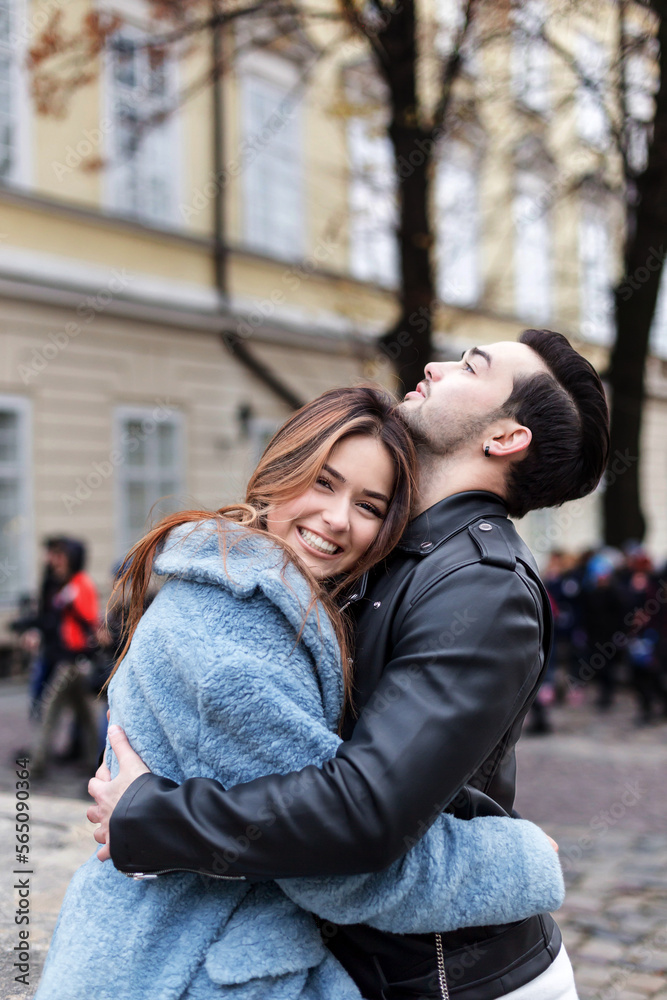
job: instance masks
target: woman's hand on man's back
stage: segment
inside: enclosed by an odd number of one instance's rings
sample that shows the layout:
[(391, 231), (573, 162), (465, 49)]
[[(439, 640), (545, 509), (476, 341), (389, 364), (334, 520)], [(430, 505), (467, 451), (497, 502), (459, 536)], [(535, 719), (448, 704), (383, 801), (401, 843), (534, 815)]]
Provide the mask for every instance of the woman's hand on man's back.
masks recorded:
[(112, 780), (105, 762), (98, 768), (95, 777), (91, 778), (87, 790), (96, 803), (87, 810), (88, 821), (99, 825), (94, 834), (94, 839), (103, 846), (97, 854), (98, 860), (105, 861), (110, 858), (109, 826), (111, 816), (116, 805), (130, 785), (142, 774), (151, 772), (131, 747), (124, 731), (118, 726), (111, 726), (108, 731), (109, 741), (119, 763), (119, 774)]

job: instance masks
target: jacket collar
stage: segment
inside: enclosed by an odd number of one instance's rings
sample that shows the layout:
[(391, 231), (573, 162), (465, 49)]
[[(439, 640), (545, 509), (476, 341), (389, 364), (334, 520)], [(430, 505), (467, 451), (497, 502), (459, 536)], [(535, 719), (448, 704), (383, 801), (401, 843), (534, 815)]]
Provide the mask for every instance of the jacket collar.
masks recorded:
[(480, 518), (507, 518), (507, 510), (501, 498), (492, 493), (484, 491), (468, 491), (445, 498), (423, 512), (410, 522), (397, 547), (401, 550), (422, 555), (427, 555), (442, 542), (472, 522)]

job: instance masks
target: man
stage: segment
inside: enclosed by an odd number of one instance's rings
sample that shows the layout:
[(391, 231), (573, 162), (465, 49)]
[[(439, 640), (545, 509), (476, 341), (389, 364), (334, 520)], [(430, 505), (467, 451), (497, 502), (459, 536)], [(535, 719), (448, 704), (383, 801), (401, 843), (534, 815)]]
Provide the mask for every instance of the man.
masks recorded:
[[(344, 742), (333, 760), (291, 775), (272, 775), (225, 791), (214, 781), (193, 778), (180, 786), (149, 773), (119, 732), (112, 737), (122, 770), (113, 782), (93, 778), (89, 789), (99, 804), (88, 811), (100, 843), (109, 841), (99, 854), (130, 874), (187, 868), (224, 876), (261, 878), (360, 873), (381, 870), (407, 851), (445, 807), (461, 817), (512, 812), (515, 780), (514, 748), (524, 718), (541, 681), (550, 643), (551, 626), (548, 600), (532, 558), (508, 518), (591, 493), (603, 473), (608, 451), (608, 412), (599, 376), (558, 333), (526, 331), (517, 343), (504, 342), (467, 351), (460, 362), (428, 364), (424, 381), (404, 398), (401, 409), (418, 445), (420, 464), (419, 497), (415, 515), (394, 554), (349, 598), (357, 625), (355, 706), (344, 722)], [(369, 1000), (455, 997), (459, 1000), (490, 1000), (503, 996), (526, 997), (539, 977), (559, 975), (564, 960), (558, 928), (547, 914), (514, 925), (468, 929), (447, 934), (391, 935), (364, 926), (324, 928), (325, 940)], [(572, 987), (547, 995), (574, 997)]]

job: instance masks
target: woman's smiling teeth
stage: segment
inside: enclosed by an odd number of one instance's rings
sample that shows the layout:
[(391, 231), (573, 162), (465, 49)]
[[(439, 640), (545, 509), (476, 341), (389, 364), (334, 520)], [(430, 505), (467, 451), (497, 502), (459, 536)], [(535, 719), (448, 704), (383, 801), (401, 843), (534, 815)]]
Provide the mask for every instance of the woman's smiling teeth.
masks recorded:
[(308, 529), (298, 526), (297, 529), (303, 540), (312, 548), (324, 554), (330, 555), (334, 555), (343, 550), (339, 546), (332, 544)]

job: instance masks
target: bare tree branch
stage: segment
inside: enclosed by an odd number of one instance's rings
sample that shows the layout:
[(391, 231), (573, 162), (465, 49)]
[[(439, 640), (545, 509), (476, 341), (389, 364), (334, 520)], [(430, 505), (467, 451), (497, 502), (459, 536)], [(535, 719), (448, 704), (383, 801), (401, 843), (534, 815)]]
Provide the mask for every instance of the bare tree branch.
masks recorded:
[[(339, 0), (342, 11), (346, 19), (355, 32), (367, 41), (377, 61), (385, 71), (389, 69), (389, 58), (380, 38), (381, 32), (376, 31), (365, 21), (353, 0)], [(385, 17), (392, 12), (383, 9)]]
[(463, 59), (464, 58), (462, 48), (469, 35), (473, 18), (478, 6), (478, 0), (467, 0), (464, 10), (463, 22), (450, 55), (444, 61), (440, 96), (433, 117), (433, 130), (441, 129), (450, 105), (454, 83), (459, 77)]

